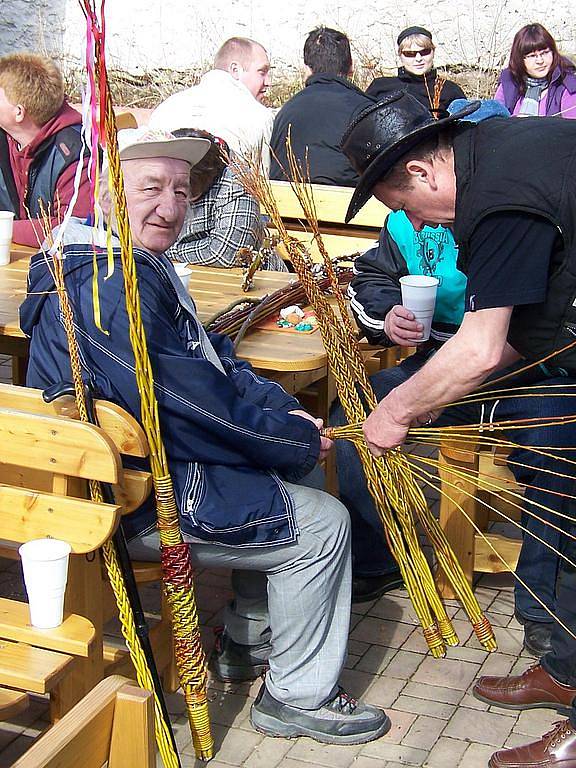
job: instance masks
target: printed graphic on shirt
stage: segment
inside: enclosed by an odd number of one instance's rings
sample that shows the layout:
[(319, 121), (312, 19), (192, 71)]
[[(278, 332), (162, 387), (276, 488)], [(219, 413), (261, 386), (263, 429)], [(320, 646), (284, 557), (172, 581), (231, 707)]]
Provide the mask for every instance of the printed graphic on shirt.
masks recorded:
[(460, 325), (464, 315), (465, 301), (466, 277), (457, 267), (458, 250), (451, 230), (441, 226), (433, 227), (427, 226), (417, 233), (403, 210), (389, 214), (386, 224), (388, 231), (397, 245), (405, 261), (408, 274), (419, 274), (436, 277), (439, 281), (434, 317), (434, 322)]
[(442, 228), (432, 229), (428, 227), (418, 232), (414, 230), (414, 243), (420, 267), (419, 272), (423, 275), (437, 277), (439, 280), (439, 285), (442, 285), (444, 276), (437, 271), (440, 264), (444, 260), (443, 253), (445, 248), (448, 243), (448, 233), (446, 229)]

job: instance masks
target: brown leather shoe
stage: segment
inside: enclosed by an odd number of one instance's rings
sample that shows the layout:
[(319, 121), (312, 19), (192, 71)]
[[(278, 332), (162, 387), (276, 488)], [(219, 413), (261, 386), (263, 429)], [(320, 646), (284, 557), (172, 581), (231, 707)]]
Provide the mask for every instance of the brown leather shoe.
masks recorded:
[(479, 678), (473, 689), (473, 693), (476, 698), (487, 703), (510, 709), (551, 708), (563, 714), (569, 714), (573, 699), (576, 695), (576, 688), (558, 682), (545, 671), (539, 663), (528, 668), (521, 676), (495, 677), (486, 676)]
[(489, 768), (576, 768), (576, 731), (572, 727), (569, 720), (554, 724), (554, 729), (545, 735), (538, 741), (519, 747), (499, 751), (493, 754), (489, 762)]

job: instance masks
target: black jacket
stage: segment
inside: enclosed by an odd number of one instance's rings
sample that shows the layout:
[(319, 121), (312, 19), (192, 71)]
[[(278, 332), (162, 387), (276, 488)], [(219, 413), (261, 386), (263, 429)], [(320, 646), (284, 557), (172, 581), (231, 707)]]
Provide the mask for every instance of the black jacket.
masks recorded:
[[(382, 77), (374, 79), (367, 89), (366, 94), (377, 100), (394, 91), (401, 90), (408, 92), (430, 110), (433, 102), (437, 70), (433, 69), (423, 76), (407, 73), (403, 67), (398, 70), (398, 77)], [(467, 98), (459, 85), (452, 81), (446, 80), (441, 90), (438, 114), (442, 117), (449, 105), (454, 99)]]
[(291, 146), (304, 172), (306, 168), (306, 152), (308, 148), (308, 163), (310, 167), (310, 181), (321, 184), (348, 186), (355, 186), (358, 176), (339, 147), (342, 136), (349, 123), (354, 112), (367, 104), (366, 95), (351, 82), (345, 78), (329, 74), (317, 74), (309, 77), (303, 90), (299, 92), (282, 107), (276, 116), (270, 144), (272, 151), (270, 178), (280, 180), (287, 179), (282, 169), (288, 169), (288, 165), (285, 142), (290, 125)]
[[(480, 222), (491, 213), (511, 211), (524, 212), (544, 218), (557, 228), (560, 236), (550, 258), (547, 295), (545, 302), (514, 307), (508, 338), (513, 347), (529, 360), (536, 361), (564, 347), (576, 339), (576, 126), (573, 121), (560, 118), (535, 117), (518, 120), (495, 118), (459, 130), (454, 140), (455, 167), (457, 186), (456, 211), (454, 234), (459, 247), (458, 267), (466, 274), (473, 255), (470, 250), (470, 237)], [(554, 357), (550, 364), (566, 367), (573, 375), (576, 371), (576, 346)]]

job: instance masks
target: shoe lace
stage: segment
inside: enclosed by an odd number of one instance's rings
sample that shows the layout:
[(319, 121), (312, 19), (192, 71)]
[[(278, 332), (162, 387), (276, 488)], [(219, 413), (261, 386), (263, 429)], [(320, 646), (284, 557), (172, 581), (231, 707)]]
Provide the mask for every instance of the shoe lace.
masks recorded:
[(358, 701), (355, 699), (342, 688), (340, 687), (333, 701), (337, 709), (344, 714), (352, 714), (358, 706)]
[(569, 720), (556, 722), (552, 730), (544, 735), (543, 739), (549, 739), (549, 746), (553, 748), (559, 745), (565, 739), (574, 732), (574, 731)]

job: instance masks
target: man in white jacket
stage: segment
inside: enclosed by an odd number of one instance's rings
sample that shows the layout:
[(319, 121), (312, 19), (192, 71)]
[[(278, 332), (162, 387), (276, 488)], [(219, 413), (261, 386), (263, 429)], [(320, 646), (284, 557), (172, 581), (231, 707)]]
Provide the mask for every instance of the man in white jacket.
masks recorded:
[(215, 56), (214, 68), (203, 75), (198, 85), (172, 95), (155, 109), (150, 120), (150, 127), (172, 131), (179, 128), (201, 128), (226, 141), (232, 151), (243, 154), (262, 148), (262, 163), (267, 171), (269, 166), (269, 152), (268, 147), (275, 113), (261, 103), (270, 82), (270, 64), (267, 52), (260, 44), (247, 38), (233, 37), (224, 43)]

